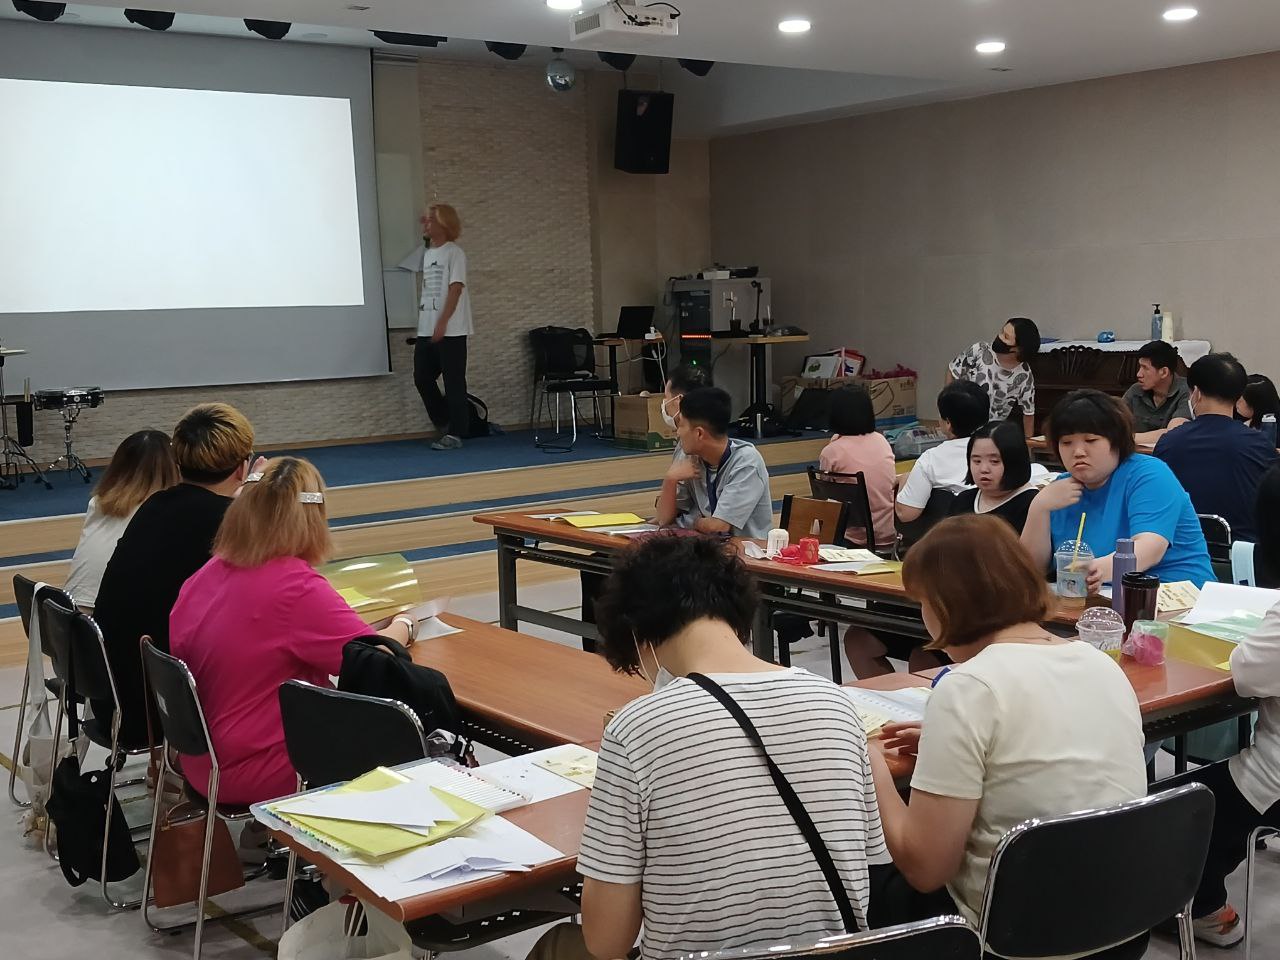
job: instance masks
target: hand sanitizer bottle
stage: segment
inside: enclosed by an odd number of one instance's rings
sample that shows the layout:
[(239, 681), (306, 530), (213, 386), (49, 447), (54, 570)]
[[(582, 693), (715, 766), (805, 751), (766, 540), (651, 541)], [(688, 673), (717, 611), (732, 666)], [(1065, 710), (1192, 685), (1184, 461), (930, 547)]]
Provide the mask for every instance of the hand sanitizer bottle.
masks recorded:
[(1151, 341), (1157, 341), (1163, 339), (1163, 333), (1164, 319), (1160, 309), (1160, 303), (1153, 304), (1154, 309), (1151, 321)]

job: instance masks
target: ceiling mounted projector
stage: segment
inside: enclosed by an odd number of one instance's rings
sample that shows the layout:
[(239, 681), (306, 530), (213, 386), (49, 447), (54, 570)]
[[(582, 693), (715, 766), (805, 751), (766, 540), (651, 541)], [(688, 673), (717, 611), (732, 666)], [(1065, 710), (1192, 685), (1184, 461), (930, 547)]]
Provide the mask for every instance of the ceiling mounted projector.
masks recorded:
[(635, 40), (645, 38), (662, 38), (678, 36), (677, 15), (668, 10), (653, 12), (654, 8), (639, 7), (634, 0), (616, 0), (609, 3), (579, 13), (570, 18), (570, 41), (582, 41)]

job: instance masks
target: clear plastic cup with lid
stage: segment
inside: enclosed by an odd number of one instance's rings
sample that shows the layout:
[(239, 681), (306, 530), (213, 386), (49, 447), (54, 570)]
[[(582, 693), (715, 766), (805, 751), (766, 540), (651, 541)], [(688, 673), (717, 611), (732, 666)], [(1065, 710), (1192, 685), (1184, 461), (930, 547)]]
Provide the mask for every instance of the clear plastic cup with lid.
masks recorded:
[(1126, 628), (1122, 619), (1111, 607), (1096, 606), (1087, 608), (1081, 615), (1077, 623), (1077, 630), (1080, 639), (1118, 660), (1120, 656)]
[(1060, 543), (1054, 555), (1058, 596), (1066, 598), (1083, 599), (1087, 593), (1086, 581), (1089, 567), (1094, 559), (1094, 554), (1088, 544), (1081, 541), (1070, 540)]

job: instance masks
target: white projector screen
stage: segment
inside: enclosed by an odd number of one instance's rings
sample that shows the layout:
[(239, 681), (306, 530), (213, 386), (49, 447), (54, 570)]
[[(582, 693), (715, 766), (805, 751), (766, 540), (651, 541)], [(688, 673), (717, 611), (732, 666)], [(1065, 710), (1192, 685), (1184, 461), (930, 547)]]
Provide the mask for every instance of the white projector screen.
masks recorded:
[(370, 70), (368, 51), (82, 27), (0, 22), (0, 123), (7, 145), (0, 153), (0, 342), (29, 353), (10, 362), (10, 385), (28, 376), (36, 389), (91, 385), (114, 389), (312, 379), (387, 373), (388, 359), (374, 188)]

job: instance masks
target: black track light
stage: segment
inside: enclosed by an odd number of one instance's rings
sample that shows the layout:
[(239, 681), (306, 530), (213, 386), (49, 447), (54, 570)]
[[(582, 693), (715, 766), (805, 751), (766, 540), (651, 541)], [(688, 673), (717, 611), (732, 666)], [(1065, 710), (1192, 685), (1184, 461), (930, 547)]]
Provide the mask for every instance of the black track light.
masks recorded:
[(520, 44), (490, 41), (485, 41), (485, 46), (488, 51), (508, 61), (514, 61), (519, 59), (526, 51), (528, 45)]
[(710, 61), (680, 58), (677, 61), (679, 65), (689, 72), (699, 77), (705, 77), (716, 63)]
[(447, 37), (377, 30), (372, 30), (371, 33), (380, 40), (389, 44), (409, 46), (435, 47), (442, 43), (447, 42)]
[(602, 51), (597, 54), (599, 59), (606, 64), (620, 71), (626, 71), (632, 66), (637, 58), (635, 54), (624, 54), (605, 52)]
[(66, 3), (43, 2), (43, 0), (12, 0), (15, 10), (43, 22), (52, 22), (62, 17), (66, 10)]
[(123, 15), (130, 22), (157, 31), (163, 31), (169, 29), (173, 23), (176, 15), (172, 12), (156, 11), (126, 8)]
[(251, 31), (270, 40), (279, 40), (284, 38), (291, 28), (291, 24), (286, 22), (252, 19), (245, 18), (244, 22), (247, 28)]

